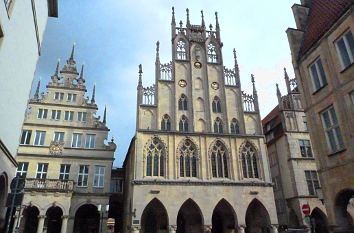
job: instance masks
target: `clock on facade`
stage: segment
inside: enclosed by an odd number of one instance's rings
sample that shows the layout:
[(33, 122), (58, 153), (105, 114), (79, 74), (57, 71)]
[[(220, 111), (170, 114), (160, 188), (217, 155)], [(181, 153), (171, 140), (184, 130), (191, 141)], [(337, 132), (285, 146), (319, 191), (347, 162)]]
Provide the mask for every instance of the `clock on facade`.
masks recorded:
[(211, 84), (211, 88), (215, 90), (219, 89), (219, 83), (215, 82), (212, 82)]
[(180, 79), (178, 83), (180, 87), (186, 87), (187, 83), (184, 79), (181, 79), (181, 81)]

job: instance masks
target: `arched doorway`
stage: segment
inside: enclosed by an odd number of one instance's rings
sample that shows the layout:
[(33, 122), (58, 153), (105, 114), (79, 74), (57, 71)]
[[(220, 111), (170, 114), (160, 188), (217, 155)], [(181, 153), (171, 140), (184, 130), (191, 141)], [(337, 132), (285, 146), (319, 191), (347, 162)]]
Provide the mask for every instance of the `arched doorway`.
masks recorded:
[(24, 218), (24, 231), (22, 232), (31, 233), (35, 233), (37, 232), (38, 222), (38, 216), (40, 212), (36, 206), (27, 206), (24, 210), (24, 214), (23, 212)]
[(47, 228), (47, 233), (59, 233), (61, 232), (62, 218), (63, 212), (61, 208), (56, 206), (53, 206), (48, 209), (46, 213), (45, 226), (46, 230)]
[(213, 212), (212, 219), (212, 233), (224, 233), (237, 232), (236, 227), (237, 220), (236, 219), (236, 215), (232, 206), (224, 199), (222, 199), (216, 206)]
[(348, 232), (352, 232), (354, 229), (353, 219), (351, 215), (350, 215), (348, 211), (348, 207), (350, 203), (350, 201), (354, 196), (354, 190), (348, 189), (344, 190), (337, 195), (335, 202), (335, 209), (336, 225), (342, 230), (348, 230)]
[(266, 209), (262, 203), (258, 200), (254, 199), (249, 205), (246, 212), (246, 233), (269, 233), (270, 231), (270, 226), (271, 224), (269, 215)]
[(311, 222), (311, 232), (314, 233), (328, 233), (327, 226), (327, 218), (325, 214), (318, 208), (314, 208), (310, 216)]
[(5, 229), (6, 221), (6, 210), (7, 212), (6, 202), (8, 190), (8, 186), (7, 175), (4, 173), (2, 173), (0, 177), (0, 232)]
[(178, 213), (177, 220), (177, 232), (175, 233), (202, 233), (203, 231), (203, 219), (200, 208), (199, 207), (193, 200), (189, 199), (188, 199), (181, 207)]
[(168, 224), (168, 219), (167, 212), (165, 208), (161, 202), (157, 199), (155, 198), (146, 206), (143, 212), (141, 219), (141, 227), (142, 233), (154, 233), (167, 232)]
[(98, 233), (99, 231), (100, 219), (100, 215), (96, 206), (92, 204), (86, 204), (84, 205), (83, 205), (76, 211), (74, 225), (74, 233)]

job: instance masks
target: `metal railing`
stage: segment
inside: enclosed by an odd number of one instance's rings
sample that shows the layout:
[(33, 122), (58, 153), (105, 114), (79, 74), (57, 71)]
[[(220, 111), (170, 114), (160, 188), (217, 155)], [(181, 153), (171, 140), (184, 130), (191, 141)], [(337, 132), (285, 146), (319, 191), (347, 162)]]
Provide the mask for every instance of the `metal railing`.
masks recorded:
[(67, 192), (68, 191), (73, 191), (74, 185), (74, 181), (70, 180), (49, 179), (41, 179), (31, 178), (27, 178), (25, 182), (25, 190), (51, 190)]

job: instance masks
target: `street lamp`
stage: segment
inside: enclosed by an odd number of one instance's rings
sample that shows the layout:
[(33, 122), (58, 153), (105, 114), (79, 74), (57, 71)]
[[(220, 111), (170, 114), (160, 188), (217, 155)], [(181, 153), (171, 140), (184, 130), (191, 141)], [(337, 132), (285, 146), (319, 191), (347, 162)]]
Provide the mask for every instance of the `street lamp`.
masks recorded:
[(109, 212), (109, 205), (105, 205), (105, 209), (102, 209), (102, 205), (100, 203), (97, 207), (97, 209), (100, 214), (100, 233), (102, 233), (102, 229), (103, 221), (104, 214)]

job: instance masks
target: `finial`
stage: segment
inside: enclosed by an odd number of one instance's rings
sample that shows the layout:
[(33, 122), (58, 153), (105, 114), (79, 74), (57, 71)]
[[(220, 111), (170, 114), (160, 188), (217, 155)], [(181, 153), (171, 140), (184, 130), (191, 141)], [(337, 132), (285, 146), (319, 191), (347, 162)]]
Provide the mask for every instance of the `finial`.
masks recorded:
[(284, 66), (284, 75), (285, 79), (288, 79), (289, 81), (289, 77), (286, 69)]
[(95, 95), (96, 83), (94, 83), (92, 95), (91, 100), (91, 104), (94, 104), (95, 102)]
[(202, 26), (203, 27), (205, 27), (205, 23), (204, 19), (203, 10), (201, 10)]
[(36, 90), (34, 96), (34, 98), (38, 100), (39, 98), (39, 94), (41, 79), (41, 77), (40, 77), (38, 82), (37, 85)]
[(58, 76), (59, 71), (60, 59), (58, 59), (55, 72), (54, 76)]
[(211, 23), (209, 26), (210, 31), (212, 31), (213, 27), (213, 25)]
[(234, 66), (236, 77), (237, 85), (240, 86), (240, 79), (239, 68), (238, 64), (236, 51), (234, 47), (233, 51), (234, 61)]
[(84, 69), (84, 64), (82, 64), (80, 75), (80, 79), (83, 79)]
[(105, 105), (103, 119), (103, 124), (106, 124), (106, 105)]
[(218, 14), (219, 13), (215, 12), (216, 24), (216, 29), (218, 32), (219, 28), (219, 23), (218, 18)]
[(172, 7), (172, 19), (171, 24), (174, 25), (176, 24), (175, 19), (175, 14), (174, 7)]
[(190, 26), (189, 12), (189, 11), (188, 7), (186, 10), (187, 20), (186, 25), (187, 27)]
[(156, 59), (159, 58), (159, 47), (160, 43), (158, 40), (156, 43)]
[(114, 141), (114, 137), (112, 136), (111, 141), (113, 144)]
[(72, 49), (70, 57), (70, 60), (74, 60), (74, 55), (75, 47), (76, 43), (73, 43)]
[(179, 23), (180, 27), (181, 29), (183, 27), (183, 23), (181, 19)]
[(251, 74), (251, 81), (254, 86), (255, 83), (255, 79), (253, 74)]
[(251, 80), (253, 87), (253, 95), (257, 95), (257, 93), (255, 85), (255, 78), (253, 74), (251, 74)]
[(142, 84), (142, 72), (143, 74), (142, 68), (142, 64), (139, 64), (139, 79), (138, 83), (140, 87)]
[(279, 96), (281, 96), (281, 94), (278, 83), (276, 83), (276, 88), (278, 97)]

